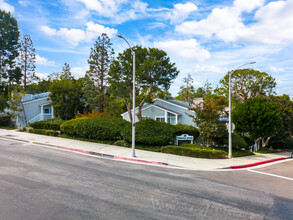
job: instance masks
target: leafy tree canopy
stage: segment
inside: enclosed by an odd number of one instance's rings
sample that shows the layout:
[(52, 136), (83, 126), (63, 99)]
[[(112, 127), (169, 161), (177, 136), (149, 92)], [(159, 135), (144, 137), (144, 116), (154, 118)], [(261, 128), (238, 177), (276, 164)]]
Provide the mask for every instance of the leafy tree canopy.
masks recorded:
[(266, 143), (262, 145), (265, 146), (270, 138), (277, 132), (282, 125), (281, 117), (281, 112), (279, 108), (275, 102), (268, 101), (264, 98), (260, 97), (257, 97), (248, 99), (243, 103), (238, 104), (233, 110), (232, 115), (232, 120), (235, 125), (236, 130), (242, 132), (248, 133), (255, 141), (257, 145), (261, 139), (267, 139)]
[(222, 104), (222, 99), (224, 98), (212, 99), (208, 98), (204, 101), (206, 102), (201, 102), (195, 105), (196, 106), (190, 109), (190, 110), (194, 112), (194, 114), (188, 114), (189, 116), (193, 118), (193, 120), (197, 127), (199, 131), (201, 136), (205, 138), (205, 144), (208, 148), (211, 144), (212, 140), (219, 137), (223, 136), (223, 135), (226, 130), (226, 126), (225, 122), (219, 120), (220, 118), (224, 113), (225, 105)]
[(251, 69), (239, 69), (237, 70), (228, 72), (224, 77), (224, 78), (220, 80), (220, 87), (216, 90), (220, 95), (224, 95), (228, 98), (229, 90), (229, 73), (231, 73), (231, 79), (232, 97), (234, 101), (239, 102), (243, 102), (248, 99), (254, 97), (261, 96), (265, 96), (269, 95), (274, 94), (274, 89), (276, 85), (275, 79), (267, 73)]
[[(135, 52), (136, 70), (136, 95), (139, 105), (139, 118), (141, 121), (141, 110), (145, 102), (150, 102), (153, 92), (158, 88), (168, 90), (173, 79), (175, 79), (179, 73), (174, 63), (171, 62), (165, 51), (160, 50), (156, 48), (142, 48), (140, 45), (132, 48)], [(131, 103), (133, 95), (132, 92), (133, 70), (132, 61), (133, 59), (131, 50), (130, 48), (119, 54), (117, 58), (113, 61), (109, 71), (109, 82), (111, 87), (111, 91), (116, 95), (122, 98), (127, 103), (129, 115), (131, 112)]]

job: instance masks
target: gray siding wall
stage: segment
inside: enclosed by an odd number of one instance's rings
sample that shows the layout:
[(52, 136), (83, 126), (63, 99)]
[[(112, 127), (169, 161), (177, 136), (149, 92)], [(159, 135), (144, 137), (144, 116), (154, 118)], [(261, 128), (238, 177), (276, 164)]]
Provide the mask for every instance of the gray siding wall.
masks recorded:
[(148, 116), (153, 119), (155, 120), (156, 119), (156, 115), (157, 116), (165, 117), (165, 111), (161, 109), (157, 108), (153, 106), (145, 110), (142, 110), (142, 116), (144, 117)]
[(193, 123), (192, 118), (187, 115), (186, 116), (186, 111), (188, 114), (192, 114), (194, 113), (182, 107), (177, 106), (160, 100), (156, 100), (154, 104), (158, 105), (159, 106), (163, 106), (161, 107), (169, 109), (173, 111), (181, 114), (178, 118), (178, 122), (189, 125), (194, 125), (194, 121)]
[[(47, 98), (43, 98), (45, 99), (35, 100), (33, 100), (28, 102), (24, 102), (23, 105), (24, 107), (27, 120), (28, 121), (29, 121), (41, 113), (41, 106), (39, 105), (44, 105), (48, 104), (49, 106), (50, 102), (50, 99), (48, 102)], [(25, 126), (24, 113), (25, 112), (20, 112), (18, 118), (18, 125)]]

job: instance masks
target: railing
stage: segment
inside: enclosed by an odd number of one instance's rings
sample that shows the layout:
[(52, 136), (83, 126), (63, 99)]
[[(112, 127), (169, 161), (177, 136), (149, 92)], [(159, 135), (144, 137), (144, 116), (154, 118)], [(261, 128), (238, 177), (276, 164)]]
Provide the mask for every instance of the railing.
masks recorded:
[(33, 123), (39, 121), (50, 119), (52, 119), (52, 114), (43, 114), (41, 113), (39, 114), (30, 120), (28, 121), (31, 123)]

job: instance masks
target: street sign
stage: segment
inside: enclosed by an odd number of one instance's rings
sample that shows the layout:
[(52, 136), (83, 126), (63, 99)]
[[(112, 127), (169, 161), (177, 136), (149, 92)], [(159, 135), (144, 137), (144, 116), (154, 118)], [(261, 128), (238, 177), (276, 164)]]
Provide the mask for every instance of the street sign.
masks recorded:
[(227, 121), (228, 123), (229, 119), (228, 117), (221, 117), (220, 116), (219, 121)]

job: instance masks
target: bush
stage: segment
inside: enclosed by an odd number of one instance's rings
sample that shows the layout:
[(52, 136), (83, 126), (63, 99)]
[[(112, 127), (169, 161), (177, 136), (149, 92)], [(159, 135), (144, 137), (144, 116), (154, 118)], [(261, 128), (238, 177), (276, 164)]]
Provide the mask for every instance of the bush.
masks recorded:
[(51, 130), (37, 129), (31, 129), (30, 128), (29, 133), (39, 134), (53, 136), (58, 136), (59, 133), (56, 131)]
[(285, 138), (273, 138), (268, 142), (268, 146), (266, 147), (270, 147), (276, 149), (285, 149), (292, 148), (293, 150), (293, 139), (288, 137), (283, 137)]
[[(161, 146), (170, 144), (173, 140), (173, 125), (167, 123), (156, 121), (152, 119), (147, 119), (139, 121), (135, 125), (135, 131), (136, 143), (138, 143), (148, 145), (156, 145)], [(130, 143), (132, 140), (132, 128), (130, 123), (129, 125), (125, 127), (122, 131), (122, 135), (123, 139), (124, 140)]]
[(7, 115), (0, 115), (0, 126), (8, 126), (9, 125), (11, 121), (11, 117)]
[[(232, 147), (236, 149), (248, 148), (248, 145), (244, 139), (238, 134), (234, 132), (233, 134), (232, 132)], [(220, 138), (215, 139), (214, 142), (219, 146), (228, 145), (228, 132), (224, 132), (226, 133)]]
[(183, 134), (187, 134), (194, 137), (194, 140), (196, 140), (199, 135), (199, 131), (194, 127), (190, 125), (178, 124), (173, 126), (173, 136), (175, 140), (176, 136), (178, 136)]
[(166, 146), (161, 148), (161, 152), (179, 155), (184, 156), (194, 157), (199, 158), (204, 158), (217, 159), (226, 158), (226, 152), (222, 150), (214, 150), (209, 148), (203, 149), (205, 148), (189, 147), (175, 146), (169, 145), (171, 146)]
[(60, 130), (60, 126), (64, 121), (62, 119), (58, 118), (53, 118), (55, 119), (50, 119), (42, 121), (35, 122), (30, 124), (30, 127), (33, 127), (35, 129), (39, 129), (52, 130), (56, 130), (54, 131)]
[(121, 131), (126, 125), (130, 125), (130, 123), (123, 119), (119, 118), (102, 117), (90, 118), (83, 117), (81, 118), (74, 119), (64, 122), (60, 127), (62, 132), (67, 135), (75, 137), (79, 137), (91, 139), (103, 140), (107, 140), (121, 139)]

